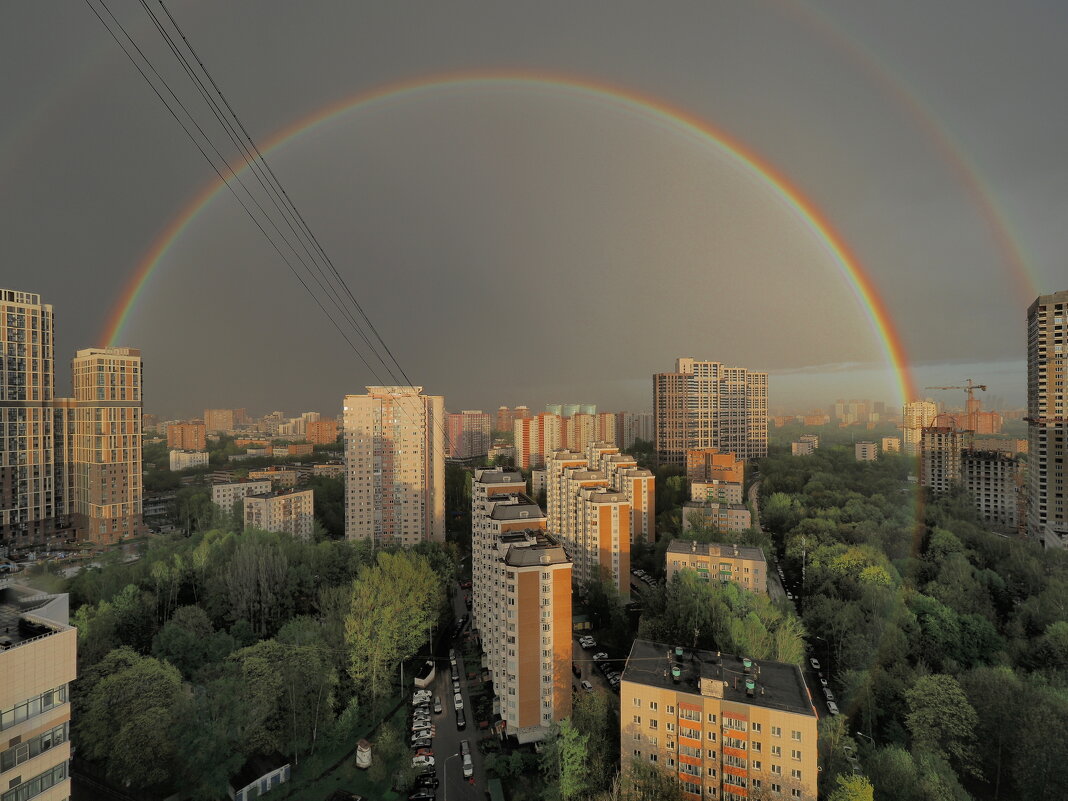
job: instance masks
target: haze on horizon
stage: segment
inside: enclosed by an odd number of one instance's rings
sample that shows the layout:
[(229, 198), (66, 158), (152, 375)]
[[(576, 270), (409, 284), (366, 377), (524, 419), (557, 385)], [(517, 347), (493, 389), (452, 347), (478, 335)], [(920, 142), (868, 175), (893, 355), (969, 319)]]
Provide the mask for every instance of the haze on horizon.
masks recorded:
[[(1023, 403), (1024, 311), (1033, 294), (1064, 288), (1067, 108), (1059, 100), (1068, 58), (1060, 39), (1068, 11), (1043, 3), (906, 2), (879, 9), (842, 2), (579, 6), (561, 3), (439, 6), (248, 2), (222, 4), (169, 4), (259, 142), (335, 101), (397, 81), (461, 70), (522, 69), (566, 74), (634, 89), (704, 118), (777, 167), (821, 210), (872, 277), (916, 366), (916, 385), (957, 384), (971, 376), (1011, 406)], [(840, 396), (899, 401), (896, 382), (869, 318), (825, 244), (768, 183), (713, 145), (658, 116), (561, 90), (520, 85), (443, 87), (339, 116), (270, 153), (270, 161), (410, 377), (455, 409), (588, 401), (608, 410), (651, 407), (651, 373), (670, 370), (677, 355), (713, 359), (771, 372), (771, 407), (825, 405)], [(75, 348), (97, 345), (112, 305), (158, 235), (209, 181), (212, 173), (87, 9), (36, 3), (12, 7), (0, 36), (0, 67), (21, 79), (4, 88), (0, 130), (0, 227), (5, 243), (0, 285), (39, 293), (56, 308), (59, 393)], [(121, 341), (145, 353), (146, 411), (177, 417), (210, 406), (333, 412), (345, 394), (375, 383), (226, 192), (220, 193), (174, 242), (131, 313)], [(1034, 287), (1011, 271), (971, 192), (914, 110), (886, 89), (887, 80), (907, 89), (948, 134), (958, 156), (975, 167), (1027, 260)], [(115, 11), (146, 41), (152, 33), (135, 4), (115, 3)]]

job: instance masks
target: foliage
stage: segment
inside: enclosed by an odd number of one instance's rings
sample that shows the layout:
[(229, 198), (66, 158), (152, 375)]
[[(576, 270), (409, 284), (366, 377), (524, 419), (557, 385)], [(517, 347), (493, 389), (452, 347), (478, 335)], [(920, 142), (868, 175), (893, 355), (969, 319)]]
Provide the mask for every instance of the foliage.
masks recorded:
[(541, 769), (547, 783), (547, 797), (564, 801), (584, 797), (588, 790), (589, 774), (589, 745), (590, 735), (581, 733), (569, 719), (564, 719), (557, 724), (551, 734), (543, 743)]
[(849, 775), (850, 776), (841, 775), (837, 776), (837, 787), (828, 797), (828, 801), (874, 801), (874, 789), (870, 781), (863, 776)]

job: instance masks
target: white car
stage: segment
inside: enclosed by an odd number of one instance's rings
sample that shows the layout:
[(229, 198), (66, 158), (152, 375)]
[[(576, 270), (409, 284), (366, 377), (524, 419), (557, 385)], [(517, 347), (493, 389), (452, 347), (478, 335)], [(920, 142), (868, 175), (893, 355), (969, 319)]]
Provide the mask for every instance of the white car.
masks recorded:
[(593, 693), (593, 685), (587, 680), (583, 680), (581, 683), (582, 688), (587, 692)]
[(839, 714), (839, 709), (836, 704), (832, 701), (828, 701), (827, 706), (829, 711), (832, 716), (835, 716)]
[(417, 769), (424, 767), (432, 767), (435, 765), (435, 761), (434, 757), (426, 755), (414, 756), (412, 762), (412, 767)]
[(814, 658), (810, 658), (810, 665), (814, 670), (819, 671), (821, 668), (820, 664), (818, 660)]
[(833, 701), (835, 698), (833, 692), (828, 688), (824, 687), (823, 692), (828, 702)]
[(430, 702), (432, 698), (432, 693), (425, 690), (420, 690), (413, 694), (412, 705), (417, 706)]
[(458, 711), (463, 709), (464, 707), (462, 695), (460, 693), (456, 693), (453, 698), (454, 709)]

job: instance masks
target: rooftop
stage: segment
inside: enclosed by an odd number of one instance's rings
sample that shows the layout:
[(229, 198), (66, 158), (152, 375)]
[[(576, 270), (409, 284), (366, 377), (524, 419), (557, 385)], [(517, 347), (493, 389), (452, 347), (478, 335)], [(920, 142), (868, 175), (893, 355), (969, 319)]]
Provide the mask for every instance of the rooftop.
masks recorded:
[[(700, 696), (716, 696), (726, 701), (815, 716), (810, 696), (798, 666), (770, 661), (750, 661), (748, 668), (742, 657), (711, 651), (676, 648), (667, 644), (639, 639), (634, 642), (621, 680)], [(747, 680), (753, 683), (747, 690)], [(677, 667), (678, 677), (672, 675)]]
[(508, 545), (504, 560), (506, 564), (517, 567), (568, 563), (570, 560), (559, 540), (554, 536), (542, 530), (529, 530), (523, 533), (523, 537), (512, 537), (505, 535), (500, 538), (502, 545)]
[(500, 467), (494, 467), (492, 468), (480, 468), (475, 471), (475, 481), (484, 484), (493, 484), (516, 483), (524, 482), (521, 470), (516, 470), (510, 469), (506, 470)]
[(315, 491), (311, 489), (291, 489), (287, 490), (280, 490), (263, 493), (259, 493), (247, 496), (245, 497), (252, 499), (270, 499), (280, 497), (310, 494)]
[(625, 493), (605, 487), (591, 487), (586, 489), (583, 493), (584, 497), (594, 503), (616, 503), (629, 502), (629, 498)]
[(0, 585), (0, 652), (24, 644), (29, 641), (68, 629), (68, 596), (40, 592), (32, 588), (14, 584), (9, 580), (1, 580)]
[(707, 508), (711, 509), (718, 508), (727, 508), (732, 511), (748, 511), (748, 507), (744, 504), (736, 503), (723, 503), (715, 501), (710, 501), (688, 500), (683, 503), (683, 507), (691, 509), (700, 508)]
[(509, 493), (502, 496), (496, 496), (490, 501), (491, 507), (489, 517), (494, 520), (514, 520), (532, 518), (545, 518), (545, 513), (538, 504), (523, 493)]
[(684, 554), (690, 554), (694, 553), (709, 556), (729, 556), (765, 562), (764, 552), (759, 547), (718, 543), (704, 543), (693, 540), (675, 539), (668, 544), (667, 553)]

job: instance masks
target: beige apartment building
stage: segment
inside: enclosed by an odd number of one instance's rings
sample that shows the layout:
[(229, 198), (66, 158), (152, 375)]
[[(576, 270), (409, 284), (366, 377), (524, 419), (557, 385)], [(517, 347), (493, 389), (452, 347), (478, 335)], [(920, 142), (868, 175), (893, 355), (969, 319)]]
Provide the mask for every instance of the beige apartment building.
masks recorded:
[(70, 685), (76, 678), (77, 631), (68, 624), (68, 600), (66, 595), (43, 595), (38, 591), (0, 578), (0, 693), (0, 789), (5, 800), (63, 801), (72, 795), (69, 766), (71, 755), (70, 735), (71, 719)]
[(73, 449), (74, 453), (75, 525), (78, 537), (103, 544), (110, 544), (142, 533), (142, 463), (141, 456), (142, 366), (140, 350), (124, 347), (81, 349), (73, 361), (73, 385), (76, 404)]
[(818, 769), (817, 716), (800, 670), (796, 665), (767, 661), (755, 662), (746, 658), (710, 651), (685, 649), (641, 639), (634, 641), (620, 685), (621, 764), (625, 767), (634, 759), (651, 762), (678, 779), (686, 799), (714, 798), (722, 801), (745, 801), (757, 792), (769, 791), (789, 799), (816, 800)]
[(677, 572), (684, 569), (694, 570), (704, 580), (732, 582), (749, 591), (767, 595), (767, 564), (762, 549), (751, 546), (709, 543), (700, 543), (692, 540), (678, 539), (669, 544), (666, 554), (666, 579), (669, 583)]
[(465, 410), (458, 413), (446, 413), (448, 440), (448, 454), (450, 458), (464, 460), (486, 456), (492, 444), (492, 416), (479, 410)]
[(904, 404), (902, 412), (902, 450), (905, 455), (916, 456), (920, 454), (923, 437), (923, 430), (933, 424), (938, 411), (936, 404), (932, 400), (928, 399)]
[(273, 483), (269, 480), (250, 480), (237, 482), (214, 484), (212, 488), (212, 502), (223, 511), (229, 513), (233, 512), (235, 505), (249, 495), (263, 495), (271, 492)]
[(604, 451), (604, 443), (592, 443), (587, 449), (588, 459), (591, 463), (598, 463), (608, 479), (610, 486), (626, 495), (631, 507), (631, 543), (642, 541), (650, 544), (656, 542), (655, 511), (655, 475), (647, 469), (639, 467), (636, 460), (628, 454), (618, 453), (618, 448), (613, 447), (612, 452)]
[(742, 483), (715, 480), (709, 481), (693, 480), (690, 485), (690, 500), (697, 502), (728, 504), (744, 504), (743, 491), (744, 487)]
[(751, 526), (751, 513), (746, 505), (739, 503), (727, 503), (691, 500), (683, 503), (682, 508), (682, 529), (683, 533), (692, 529), (697, 524), (711, 527), (720, 532), (742, 532), (748, 530)]
[(1068, 546), (1068, 493), (1065, 486), (1066, 472), (1068, 465), (1068, 393), (1065, 388), (1068, 377), (1068, 291), (1061, 291), (1048, 295), (1039, 296), (1029, 308), (1027, 317), (1028, 393), (1028, 500), (1027, 527), (1028, 535), (1042, 543), (1045, 548), (1063, 548)]
[(444, 397), (423, 395), (419, 386), (369, 386), (365, 395), (347, 395), (344, 399), (344, 420), (346, 483), (346, 537), (350, 539), (370, 539), (377, 544), (396, 544), (408, 546), (425, 541), (445, 541), (444, 480), (445, 450)]
[(295, 469), (289, 469), (278, 467), (268, 467), (261, 470), (253, 470), (248, 472), (248, 478), (252, 480), (269, 480), (274, 488), (291, 488), (296, 486), (299, 481), (300, 476)]
[(816, 448), (811, 442), (797, 441), (793, 441), (791, 444), (791, 452), (792, 456), (806, 456), (811, 455), (815, 452)]
[(685, 465), (686, 451), (694, 449), (713, 448), (736, 454), (742, 461), (767, 456), (768, 394), (768, 373), (750, 371), (745, 368), (724, 366), (721, 362), (699, 361), (689, 358), (678, 358), (673, 373), (661, 373), (653, 376), (657, 459), (659, 464)]
[(203, 417), (204, 426), (208, 432), (217, 433), (226, 433), (231, 431), (235, 428), (237, 421), (234, 416), (237, 410), (231, 409), (205, 409)]
[(561, 416), (549, 413), (541, 413), (528, 417), (516, 418), (513, 425), (514, 441), (516, 465), (524, 470), (539, 469), (544, 467), (548, 455), (561, 448)]
[(879, 449), (877, 443), (870, 441), (863, 441), (854, 443), (855, 456), (855, 460), (859, 462), (866, 462), (877, 461), (879, 454)]
[(244, 498), (243, 518), (245, 528), (255, 528), (275, 532), (283, 532), (303, 540), (310, 540), (313, 534), (314, 514), (314, 491), (309, 489), (301, 491), (270, 492), (258, 495), (249, 495)]
[(477, 469), (472, 486), (472, 619), (481, 639), (485, 665), (491, 674), (496, 695), (494, 710), (501, 716), (506, 732), (523, 744), (546, 737), (553, 723), (571, 715), (571, 597), (572, 587), (571, 564), (560, 540), (547, 531), (544, 511), (523, 493), (526, 484), (520, 471), (500, 468)]
[(209, 462), (209, 454), (204, 451), (194, 451), (172, 450), (169, 453), (169, 469), (173, 472), (191, 468), (202, 467), (208, 466)]
[(883, 453), (900, 453), (902, 449), (902, 442), (900, 438), (896, 437), (883, 437), (881, 440), (881, 448)]

